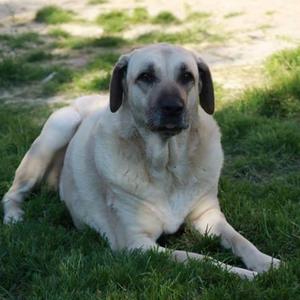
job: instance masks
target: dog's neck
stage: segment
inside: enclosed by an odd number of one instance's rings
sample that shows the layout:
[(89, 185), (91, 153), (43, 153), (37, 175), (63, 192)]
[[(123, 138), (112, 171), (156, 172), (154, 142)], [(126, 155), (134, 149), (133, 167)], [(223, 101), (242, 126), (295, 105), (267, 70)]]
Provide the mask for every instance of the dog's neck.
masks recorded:
[(143, 142), (145, 154), (147, 158), (149, 174), (152, 177), (161, 180), (167, 173), (171, 173), (179, 182), (183, 183), (188, 176), (188, 167), (189, 147), (191, 140), (190, 136), (191, 132), (194, 129), (193, 122), (190, 127), (179, 134), (168, 138), (164, 137), (157, 133), (149, 131), (149, 129), (142, 127), (136, 127), (137, 130)]
[(187, 161), (188, 161), (189, 144), (191, 140), (190, 135), (192, 130), (199, 125), (199, 117), (197, 111), (191, 117), (189, 128), (172, 137), (165, 137), (155, 132), (150, 131), (147, 127), (142, 124), (137, 125), (128, 109), (124, 105), (119, 115), (120, 126), (122, 126), (122, 137), (126, 139), (136, 138), (140, 139), (141, 151), (143, 151), (147, 158), (149, 175), (156, 179), (161, 179), (165, 176), (166, 172), (171, 172), (180, 182), (186, 178), (188, 165)]

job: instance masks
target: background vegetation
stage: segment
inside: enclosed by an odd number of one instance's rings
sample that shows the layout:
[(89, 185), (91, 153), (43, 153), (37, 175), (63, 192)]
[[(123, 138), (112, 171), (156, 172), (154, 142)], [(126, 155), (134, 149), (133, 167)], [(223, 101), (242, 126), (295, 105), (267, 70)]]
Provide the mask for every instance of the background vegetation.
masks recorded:
[[(267, 79), (265, 85), (247, 90), (230, 102), (226, 100), (232, 96), (225, 93), (221, 86), (217, 87), (218, 100), (216, 118), (222, 130), (225, 155), (225, 164), (219, 187), (221, 206), (230, 223), (263, 251), (282, 259), (285, 263), (281, 269), (258, 276), (253, 282), (242, 280), (206, 263), (191, 262), (187, 265), (175, 264), (165, 255), (149, 252), (146, 256), (137, 251), (130, 253), (112, 253), (105, 240), (89, 229), (79, 232), (73, 226), (67, 210), (56, 194), (42, 187), (34, 192), (25, 204), (25, 219), (23, 223), (9, 226), (0, 225), (0, 299), (225, 299), (300, 299), (300, 202), (300, 154), (300, 48), (274, 54), (265, 64), (264, 73)], [(209, 14), (190, 14), (185, 23), (192, 25), (178, 32), (164, 32), (158, 27), (152, 31), (133, 38), (125, 38), (122, 31), (139, 22), (160, 26), (182, 23), (169, 12), (163, 12), (153, 17), (142, 7), (131, 11), (116, 11), (100, 15), (95, 22), (104, 28), (104, 34), (97, 38), (74, 36), (58, 27), (53, 27), (45, 34), (30, 32), (15, 34), (2, 34), (0, 41), (0, 91), (18, 90), (28, 97), (43, 97), (62, 94), (70, 96), (102, 90), (107, 91), (112, 67), (120, 53), (130, 47), (146, 43), (164, 41), (181, 44), (200, 43), (208, 40), (212, 43), (218, 43), (231, 36), (216, 29), (209, 21)], [(38, 105), (0, 104), (0, 195), (4, 194), (10, 185), (17, 165), (40, 130), (47, 117), (57, 106)], [(184, 249), (210, 255), (225, 262), (242, 266), (241, 262), (229, 252), (222, 249), (217, 239), (201, 236), (186, 226), (181, 235), (162, 238), (160, 242), (170, 248)], [(36, 14), (36, 21), (52, 24), (74, 21), (83, 22), (75, 13), (51, 6), (44, 8)], [(82, 63), (78, 65), (69, 62), (80, 59)]]

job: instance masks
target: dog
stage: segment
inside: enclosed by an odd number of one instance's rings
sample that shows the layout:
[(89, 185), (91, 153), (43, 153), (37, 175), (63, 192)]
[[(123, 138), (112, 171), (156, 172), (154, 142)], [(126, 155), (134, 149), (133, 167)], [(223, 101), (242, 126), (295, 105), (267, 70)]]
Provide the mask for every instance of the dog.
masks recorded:
[[(38, 138), (34, 141), (17, 170), (12, 186), (3, 198), (4, 212), (4, 223), (16, 222), (22, 220), (23, 214), (21, 204), (33, 187), (43, 179), (47, 180), (50, 185), (58, 187), (61, 198), (66, 205), (77, 229), (87, 225), (108, 239), (111, 250), (128, 249), (140, 249), (144, 251), (155, 248), (159, 252), (168, 252), (172, 258), (179, 262), (186, 262), (190, 258), (198, 260), (208, 259), (212, 263), (241, 277), (251, 279), (257, 274), (279, 266), (281, 261), (261, 252), (227, 222), (220, 208), (218, 198), (218, 182), (223, 162), (223, 153), (220, 141), (220, 131), (212, 115), (214, 111), (214, 90), (210, 71), (206, 63), (194, 53), (181, 47), (167, 44), (155, 44), (136, 49), (120, 57), (112, 72), (109, 101), (101, 101), (100, 96), (88, 96), (79, 98), (71, 105), (54, 112), (46, 122)], [(172, 234), (186, 221), (202, 234), (219, 236), (223, 247), (232, 249), (233, 253), (241, 258), (247, 269), (230, 266), (206, 256), (181, 250), (168, 250), (155, 242), (163, 233)]]

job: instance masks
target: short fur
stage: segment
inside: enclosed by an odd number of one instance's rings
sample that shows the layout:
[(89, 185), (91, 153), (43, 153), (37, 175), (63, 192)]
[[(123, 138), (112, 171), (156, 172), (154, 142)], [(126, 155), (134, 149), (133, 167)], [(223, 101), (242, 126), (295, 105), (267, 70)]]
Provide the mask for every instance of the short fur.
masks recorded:
[[(53, 186), (59, 184), (60, 197), (65, 203), (77, 228), (88, 225), (107, 238), (113, 250), (138, 248), (145, 250), (155, 247), (159, 251), (167, 250), (157, 245), (156, 241), (162, 233), (175, 233), (183, 222), (189, 222), (202, 234), (207, 233), (220, 236), (222, 245), (241, 258), (249, 270), (229, 266), (209, 258), (211, 262), (242, 277), (252, 278), (258, 272), (267, 271), (271, 266), (278, 267), (280, 261), (263, 253), (230, 226), (221, 212), (217, 195), (219, 177), (223, 162), (223, 154), (220, 141), (220, 131), (213, 117), (214, 101), (213, 87), (209, 67), (192, 53), (182, 48), (165, 44), (157, 44), (138, 49), (121, 57), (114, 70), (110, 87), (110, 105), (101, 102), (99, 96), (90, 96), (79, 98), (70, 106), (59, 110), (50, 116), (40, 135), (34, 142), (17, 169), (13, 185), (3, 198), (5, 215), (4, 222), (18, 221), (22, 219), (21, 203), (30, 190), (46, 175)], [(176, 134), (166, 136), (154, 130), (156, 122), (162, 122), (158, 114), (160, 97), (156, 96), (162, 89), (166, 94), (169, 88), (175, 93), (183, 104), (186, 110), (186, 116), (181, 118), (182, 126)], [(160, 81), (149, 85), (146, 81), (139, 81), (138, 74), (150, 63)], [(171, 256), (178, 261), (184, 262), (189, 258), (201, 260), (206, 258), (202, 255), (178, 250), (170, 251)], [(179, 85), (177, 77), (178, 69), (183, 63), (194, 80), (185, 85)]]

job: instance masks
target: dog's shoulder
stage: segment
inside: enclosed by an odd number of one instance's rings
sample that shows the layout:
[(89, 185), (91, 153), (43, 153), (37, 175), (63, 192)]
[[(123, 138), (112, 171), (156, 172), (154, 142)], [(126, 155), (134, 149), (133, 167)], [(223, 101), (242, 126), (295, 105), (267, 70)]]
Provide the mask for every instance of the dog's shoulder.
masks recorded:
[(199, 117), (198, 122), (194, 128), (191, 128), (191, 130), (188, 143), (189, 143), (188, 151), (189, 155), (189, 163), (191, 167), (191, 173), (195, 175), (200, 178), (203, 176), (207, 177), (216, 178), (219, 176), (223, 163), (224, 156), (221, 144), (221, 133), (218, 125), (214, 118), (204, 112), (199, 112)]

